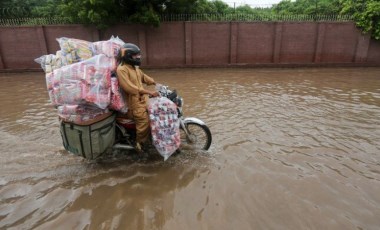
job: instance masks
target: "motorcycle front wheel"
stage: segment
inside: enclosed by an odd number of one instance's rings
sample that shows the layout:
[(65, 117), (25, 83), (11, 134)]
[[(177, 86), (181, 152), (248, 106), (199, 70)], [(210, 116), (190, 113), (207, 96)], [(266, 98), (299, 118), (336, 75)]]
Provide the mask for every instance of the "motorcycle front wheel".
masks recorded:
[(180, 127), (181, 147), (185, 148), (189, 148), (195, 150), (208, 150), (210, 146), (212, 141), (212, 137), (211, 133), (209, 129), (206, 125), (201, 125), (197, 123), (193, 122), (188, 122), (184, 124), (186, 131), (187, 129), (188, 136), (186, 133), (183, 128), (184, 127)]

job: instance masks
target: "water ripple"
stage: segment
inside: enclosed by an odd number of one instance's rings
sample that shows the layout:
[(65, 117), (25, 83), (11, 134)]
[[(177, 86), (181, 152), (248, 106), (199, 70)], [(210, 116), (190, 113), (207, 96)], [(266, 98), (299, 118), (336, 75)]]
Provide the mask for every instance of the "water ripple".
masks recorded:
[(378, 229), (380, 213), (380, 89), (380, 70), (376, 68), (334, 69), (191, 69), (151, 70), (145, 71), (159, 82), (175, 87), (185, 100), (184, 115), (198, 117), (206, 122), (213, 135), (213, 143), (209, 152), (204, 153), (187, 151), (163, 163), (159, 158), (148, 162), (137, 162), (123, 155), (116, 155), (98, 162), (89, 162), (64, 151), (60, 137), (55, 110), (49, 104), (43, 73), (3, 74), (0, 78), (0, 97), (2, 108), (0, 112), (0, 174), (0, 228), (25, 229), (29, 228), (52, 229), (62, 225), (69, 229), (191, 229), (309, 229)]

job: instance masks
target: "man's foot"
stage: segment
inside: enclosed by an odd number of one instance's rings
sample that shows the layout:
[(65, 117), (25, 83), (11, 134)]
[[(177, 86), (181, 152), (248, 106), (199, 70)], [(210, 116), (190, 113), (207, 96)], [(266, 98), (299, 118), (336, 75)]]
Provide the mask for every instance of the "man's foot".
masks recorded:
[(143, 153), (142, 147), (140, 143), (136, 143), (135, 150), (139, 153)]
[(142, 144), (138, 143), (137, 143), (135, 147), (136, 153), (137, 151), (137, 156), (138, 160), (147, 160), (149, 156), (145, 150), (144, 151), (144, 146)]

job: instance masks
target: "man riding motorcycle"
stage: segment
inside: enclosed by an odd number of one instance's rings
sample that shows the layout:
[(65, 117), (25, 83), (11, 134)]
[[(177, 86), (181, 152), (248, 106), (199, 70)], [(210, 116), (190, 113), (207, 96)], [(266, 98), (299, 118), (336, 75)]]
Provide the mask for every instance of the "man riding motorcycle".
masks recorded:
[(128, 109), (127, 117), (135, 121), (136, 125), (136, 145), (135, 147), (138, 152), (142, 152), (142, 145), (148, 140), (150, 131), (149, 120), (149, 116), (147, 110), (148, 96), (155, 97), (159, 96), (159, 93), (155, 91), (151, 91), (144, 89), (143, 84), (144, 83), (148, 85), (156, 85), (154, 79), (143, 73), (139, 67), (141, 63), (141, 52), (139, 47), (131, 43), (125, 43), (121, 49), (119, 55), (119, 65), (117, 68), (117, 74), (119, 83), (121, 87), (125, 92)]

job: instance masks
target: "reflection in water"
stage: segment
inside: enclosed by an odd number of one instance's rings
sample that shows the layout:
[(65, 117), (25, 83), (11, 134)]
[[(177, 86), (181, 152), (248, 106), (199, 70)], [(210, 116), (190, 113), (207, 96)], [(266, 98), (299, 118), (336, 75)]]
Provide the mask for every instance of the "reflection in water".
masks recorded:
[(197, 117), (208, 123), (213, 135), (213, 145), (208, 153), (185, 152), (164, 162), (159, 158), (144, 162), (137, 162), (123, 156), (116, 156), (96, 162), (89, 162), (63, 151), (55, 110), (50, 106), (42, 73), (0, 74), (0, 99), (2, 108), (0, 112), (0, 174), (0, 228), (79, 229), (307, 229), (377, 229), (380, 224), (380, 158), (380, 68), (340, 68), (335, 69), (191, 69), (147, 70), (146, 72), (158, 81), (175, 87), (185, 100), (184, 115)]

